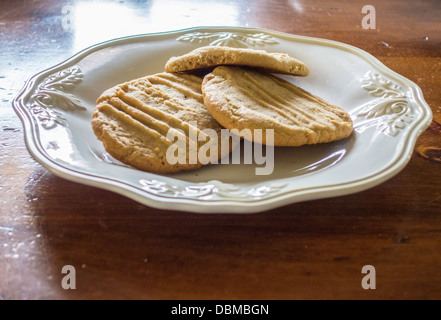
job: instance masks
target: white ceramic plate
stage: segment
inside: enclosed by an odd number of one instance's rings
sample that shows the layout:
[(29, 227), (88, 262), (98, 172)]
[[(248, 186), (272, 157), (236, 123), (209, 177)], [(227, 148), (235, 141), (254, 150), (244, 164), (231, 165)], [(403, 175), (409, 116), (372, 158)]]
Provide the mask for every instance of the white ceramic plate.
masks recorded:
[[(411, 157), (417, 137), (427, 128), (432, 118), (431, 110), (424, 100), (421, 90), (412, 82), (387, 68), (371, 55), (352, 46), (328, 40), (298, 36), (260, 29), (222, 27), (218, 28), (196, 28), (164, 33), (133, 36), (98, 44), (79, 53), (70, 59), (31, 78), (12, 104), (23, 123), (28, 150), (34, 158), (51, 171), (64, 178), (113, 191), (155, 208), (206, 213), (249, 213), (263, 211), (295, 202), (354, 193), (373, 187), (392, 177), (405, 167)], [(208, 166), (196, 171), (169, 175), (161, 175), (143, 172), (121, 164), (108, 155), (91, 130), (90, 121), (97, 97), (106, 89), (123, 82), (162, 71), (167, 60), (172, 56), (180, 55), (204, 45), (221, 45), (262, 49), (272, 52), (285, 52), (305, 62), (312, 71), (308, 77), (283, 77), (287, 80), (347, 110), (354, 120), (355, 131), (351, 138), (335, 143), (295, 148), (276, 148), (274, 173), (267, 176), (255, 176), (256, 165), (237, 164)]]

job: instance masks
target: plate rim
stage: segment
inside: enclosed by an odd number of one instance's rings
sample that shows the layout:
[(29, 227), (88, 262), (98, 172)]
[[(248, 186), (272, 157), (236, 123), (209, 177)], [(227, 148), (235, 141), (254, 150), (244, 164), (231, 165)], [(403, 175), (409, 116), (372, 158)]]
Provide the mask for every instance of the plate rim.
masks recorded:
[[(432, 110), (425, 100), (421, 88), (413, 82), (389, 68), (371, 54), (357, 47), (338, 41), (314, 37), (293, 34), (261, 28), (221, 26), (200, 26), (196, 27), (161, 32), (133, 35), (112, 39), (95, 44), (80, 51), (63, 61), (36, 74), (26, 81), (22, 89), (12, 101), (13, 108), (22, 122), (26, 147), (33, 158), (47, 169), (62, 178), (78, 183), (114, 192), (148, 206), (158, 209), (199, 213), (257, 213), (300, 202), (353, 194), (375, 187), (401, 172), (411, 159), (418, 137), (428, 128), (433, 118)], [(421, 110), (421, 115), (401, 139), (402, 147), (396, 159), (385, 168), (365, 178), (333, 185), (319, 186), (286, 191), (270, 197), (249, 201), (227, 200), (223, 199), (207, 201), (195, 199), (173, 198), (149, 194), (127, 183), (116, 180), (112, 177), (103, 177), (66, 167), (56, 162), (47, 155), (39, 144), (36, 120), (24, 104), (23, 98), (29, 94), (39, 80), (74, 64), (92, 53), (116, 44), (144, 41), (150, 38), (183, 34), (197, 31), (216, 32), (222, 31), (260, 33), (276, 36), (282, 39), (312, 43), (329, 46), (352, 53), (368, 62), (373, 68), (411, 90), (417, 104)]]

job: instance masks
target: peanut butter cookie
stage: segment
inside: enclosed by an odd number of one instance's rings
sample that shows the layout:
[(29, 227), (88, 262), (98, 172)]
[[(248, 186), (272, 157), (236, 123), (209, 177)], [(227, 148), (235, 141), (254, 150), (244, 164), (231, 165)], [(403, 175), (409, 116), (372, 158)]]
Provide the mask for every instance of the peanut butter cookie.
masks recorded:
[(237, 48), (214, 46), (205, 46), (197, 49), (187, 54), (180, 56), (171, 58), (167, 63), (165, 69), (166, 72), (185, 72), (225, 65), (247, 66), (257, 68), (272, 73), (288, 74), (292, 75), (305, 76), (309, 75), (309, 69), (304, 63), (284, 53), (271, 53), (261, 50)]
[[(96, 135), (102, 142), (106, 151), (119, 161), (145, 171), (160, 173), (170, 173), (199, 168), (203, 165), (215, 162), (223, 156), (226, 151), (220, 149), (220, 140), (215, 140), (216, 146), (211, 149), (206, 146), (207, 141), (214, 142), (206, 137), (204, 130), (209, 129), (218, 135), (214, 138), (220, 137), (221, 127), (205, 108), (201, 91), (202, 78), (193, 75), (181, 74), (160, 73), (131, 81), (117, 86), (104, 92), (97, 101), (97, 106), (94, 111), (92, 121), (92, 127)], [(185, 143), (180, 150), (172, 148), (175, 141), (170, 138), (179, 138)], [(203, 161), (198, 157), (200, 149), (204, 146), (207, 153), (207, 158)], [(176, 160), (177, 153), (184, 156), (181, 162)], [(170, 149), (174, 153), (170, 159)], [(191, 136), (195, 137), (191, 142)]]
[[(286, 81), (272, 75), (251, 69), (236, 67), (221, 66), (216, 68), (213, 72), (205, 76), (202, 87), (205, 106), (211, 114), (221, 125), (230, 130), (257, 129), (274, 129), (274, 146), (298, 146), (309, 144), (325, 143), (346, 138), (351, 135), (353, 129), (351, 117), (346, 111)], [(253, 136), (253, 141), (262, 143), (266, 141), (265, 134), (258, 137)]]

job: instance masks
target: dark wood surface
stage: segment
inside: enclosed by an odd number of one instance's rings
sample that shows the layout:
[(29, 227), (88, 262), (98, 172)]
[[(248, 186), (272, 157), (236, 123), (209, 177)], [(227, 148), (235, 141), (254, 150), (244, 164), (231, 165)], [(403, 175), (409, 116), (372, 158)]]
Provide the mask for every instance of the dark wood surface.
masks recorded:
[[(19, 299), (441, 299), (441, 2), (437, 0), (414, 0), (368, 1), (377, 10), (376, 30), (362, 29), (362, 8), (367, 1), (287, 0), (283, 1), (227, 1), (133, 1), (30, 1), (0, 1), (0, 298)], [(66, 59), (78, 51), (92, 44), (120, 36), (185, 28), (203, 25), (224, 25), (258, 27), (340, 41), (366, 50), (392, 69), (418, 84), (434, 113), (434, 121), (418, 140), (414, 153), (407, 167), (392, 179), (374, 188), (353, 195), (296, 204), (254, 215), (207, 215), (155, 210), (109, 192), (67, 181), (49, 172), (31, 158), (25, 146), (22, 125), (11, 106), (11, 101), (31, 76)], [(65, 264), (76, 268), (76, 290), (64, 290), (61, 284)], [(361, 285), (365, 264), (376, 268), (376, 290), (364, 290)], [(81, 13), (68, 29), (64, 23), (68, 9)]]

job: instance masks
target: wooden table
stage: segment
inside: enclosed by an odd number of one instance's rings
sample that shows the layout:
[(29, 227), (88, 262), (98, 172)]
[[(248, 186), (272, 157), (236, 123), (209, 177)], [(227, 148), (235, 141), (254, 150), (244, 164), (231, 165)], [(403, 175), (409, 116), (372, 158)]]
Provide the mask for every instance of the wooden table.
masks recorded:
[[(437, 0), (414, 0), (368, 1), (376, 10), (376, 29), (363, 29), (363, 7), (366, 1), (282, 0), (278, 1), (250, 0), (216, 1), (212, 0), (92, 1), (19, 0), (0, 1), (0, 298), (12, 299), (437, 299), (441, 297), (441, 2)], [(407, 167), (392, 179), (372, 189), (352, 195), (291, 205), (260, 214), (246, 215), (204, 215), (151, 209), (113, 193), (67, 181), (49, 172), (31, 158), (25, 146), (22, 125), (11, 106), (12, 99), (31, 76), (66, 59), (89, 45), (120, 36), (185, 28), (202, 25), (222, 25), (260, 27), (295, 34), (331, 39), (354, 45), (372, 54), (389, 67), (419, 85), (433, 111), (434, 121), (418, 140), (415, 151)], [(376, 270), (376, 290), (365, 290), (362, 286), (362, 267), (371, 264)], [(62, 288), (63, 278), (74, 273), (62, 269), (68, 264), (75, 268), (76, 290)], [(69, 18), (73, 12), (80, 12), (75, 20)]]

